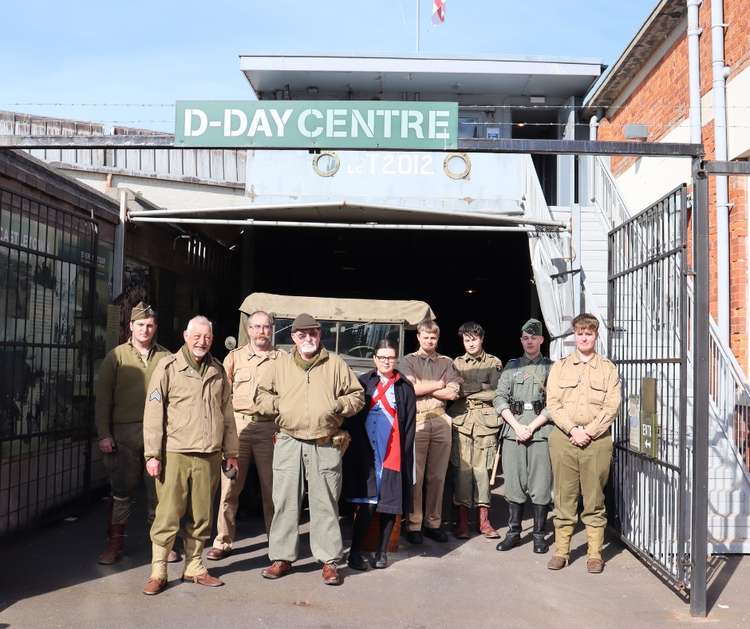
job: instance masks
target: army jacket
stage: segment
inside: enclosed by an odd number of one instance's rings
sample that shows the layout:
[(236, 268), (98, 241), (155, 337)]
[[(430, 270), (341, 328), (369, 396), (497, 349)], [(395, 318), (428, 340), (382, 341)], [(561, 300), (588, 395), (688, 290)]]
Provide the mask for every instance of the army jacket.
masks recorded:
[(556, 425), (567, 434), (576, 426), (582, 426), (593, 439), (609, 432), (612, 423), (619, 412), (621, 400), (620, 378), (614, 363), (596, 353), (587, 363), (583, 361), (577, 351), (555, 363), (550, 372), (547, 387), (547, 409)]
[(453, 420), (453, 425), (459, 432), (479, 436), (495, 435), (502, 421), (493, 406), (493, 401), (503, 363), (496, 357), (483, 351), (479, 356), (474, 357), (467, 353), (454, 359), (454, 365), (461, 379), (459, 398), (450, 405), (449, 414)]
[(277, 415), (276, 421), (281, 431), (295, 438), (309, 440), (331, 437), (339, 430), (345, 418), (352, 416), (364, 407), (364, 390), (355, 374), (340, 356), (328, 353), (325, 348), (321, 348), (313, 364), (306, 370), (297, 364), (292, 355), (280, 353), (273, 363), (273, 369), (266, 370), (259, 379), (254, 398), (257, 412), (263, 415)]
[[(548, 358), (540, 354), (532, 360), (525, 356), (509, 360), (499, 379), (494, 399), (495, 410), (500, 414), (506, 409), (510, 408), (511, 401), (526, 403), (531, 403), (544, 400), (548, 377), (553, 362)], [(532, 441), (539, 441), (547, 439), (553, 427), (551, 423), (547, 423), (535, 431), (532, 437)], [(530, 424), (537, 416), (533, 409), (525, 409), (520, 415), (516, 415), (517, 421), (524, 426)], [(506, 423), (501, 432), (502, 436), (510, 438), (515, 436), (513, 428)], [(541, 413), (549, 418), (549, 414), (544, 408)]]
[[(414, 378), (416, 385), (425, 380), (443, 380), (448, 388), (452, 388), (458, 393), (460, 389), (460, 377), (454, 366), (453, 362), (449, 357), (437, 354), (429, 355), (420, 349), (403, 357), (399, 362), (398, 369), (406, 378)], [(431, 395), (417, 396), (417, 414), (424, 413), (428, 411), (442, 411), (446, 407), (446, 402), (438, 399)]]
[(275, 421), (276, 415), (261, 415), (255, 405), (254, 398), (258, 380), (264, 372), (273, 369), (273, 365), (281, 353), (277, 350), (272, 350), (266, 353), (256, 353), (251, 344), (247, 343), (241, 347), (233, 350), (226, 356), (223, 364), (228, 378), (232, 386), (232, 403), (236, 420), (238, 415), (251, 416), (253, 421)]
[(147, 385), (159, 361), (171, 352), (155, 342), (144, 360), (129, 340), (107, 353), (100, 367), (95, 388), (95, 421), (99, 440), (112, 436), (112, 425), (117, 424), (142, 423)]
[(231, 401), (231, 387), (221, 363), (209, 354), (203, 359), (210, 361), (202, 378), (189, 364), (180, 350), (179, 351), (162, 359), (158, 364), (149, 383), (143, 420), (144, 428), (144, 458), (161, 458), (163, 446), (168, 452), (191, 453), (211, 453), (222, 451), (224, 458), (237, 457), (239, 447), (238, 438)]

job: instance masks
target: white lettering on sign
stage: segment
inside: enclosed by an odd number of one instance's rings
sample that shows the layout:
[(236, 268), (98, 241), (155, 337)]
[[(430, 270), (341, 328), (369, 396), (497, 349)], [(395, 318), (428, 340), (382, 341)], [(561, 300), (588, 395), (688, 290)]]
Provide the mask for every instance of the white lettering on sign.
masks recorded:
[(428, 138), (433, 139), (449, 139), (450, 135), (448, 129), (448, 124), (450, 112), (445, 110), (430, 110), (428, 117)]
[(375, 112), (372, 110), (367, 111), (367, 121), (364, 120), (359, 110), (352, 110), (352, 114), (351, 137), (355, 138), (359, 136), (359, 129), (363, 132), (366, 137), (370, 138), (374, 137), (375, 127), (375, 119), (374, 121)]
[(312, 138), (320, 136), (323, 131), (323, 126), (321, 125), (314, 129), (309, 129), (307, 125), (307, 119), (312, 116), (321, 120), (325, 117), (323, 115), (318, 109), (305, 109), (300, 115), (298, 119), (298, 129), (301, 135), (308, 138)]
[(387, 110), (379, 109), (375, 112), (377, 116), (383, 117), (383, 138), (392, 138), (392, 119), (397, 116), (402, 112), (394, 110)]
[[(247, 126), (247, 117), (244, 111), (237, 109), (226, 109), (224, 113), (224, 137), (237, 137), (242, 135), (245, 133)], [(233, 120), (235, 119), (239, 120), (239, 124), (237, 128), (233, 128)]]
[(424, 119), (422, 112), (411, 110), (407, 110), (401, 120), (401, 138), (408, 138), (410, 129), (414, 131), (414, 137), (418, 139), (423, 139), (424, 137), (422, 127)]
[(286, 125), (294, 110), (290, 109), (286, 109), (280, 116), (277, 109), (270, 109), (271, 116), (276, 126), (276, 133), (278, 137), (284, 137), (284, 133)]
[(254, 136), (262, 132), (267, 137), (272, 137), (272, 130), (269, 123), (266, 110), (261, 109), (257, 109), (253, 115), (247, 135), (250, 136)]
[[(185, 109), (184, 134), (187, 137), (193, 137), (202, 135), (206, 130), (208, 126), (208, 118), (205, 112), (199, 109)], [(197, 117), (198, 123), (197, 128), (193, 128), (193, 119)]]
[(329, 137), (342, 138), (346, 137), (346, 118), (347, 110), (343, 109), (328, 109), (326, 112), (326, 136)]

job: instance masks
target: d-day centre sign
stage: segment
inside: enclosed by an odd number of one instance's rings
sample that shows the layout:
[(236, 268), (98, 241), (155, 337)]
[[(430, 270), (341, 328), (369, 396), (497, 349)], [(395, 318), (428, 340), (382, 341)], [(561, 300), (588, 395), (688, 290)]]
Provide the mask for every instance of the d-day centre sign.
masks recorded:
[(370, 148), (448, 150), (457, 148), (458, 124), (458, 104), (454, 103), (407, 101), (176, 101), (175, 144), (183, 146), (293, 148)]

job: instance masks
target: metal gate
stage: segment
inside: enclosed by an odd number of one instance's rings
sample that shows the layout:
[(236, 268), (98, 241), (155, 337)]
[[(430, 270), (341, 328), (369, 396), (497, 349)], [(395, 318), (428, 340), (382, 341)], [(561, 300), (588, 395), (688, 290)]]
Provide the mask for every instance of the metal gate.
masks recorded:
[(687, 595), (690, 585), (690, 508), (689, 501), (691, 448), (688, 431), (688, 396), (692, 384), (688, 361), (689, 343), (689, 322), (686, 187), (681, 186), (609, 233), (609, 357), (617, 366), (622, 379), (623, 404), (613, 426), (614, 458), (611, 483), (615, 524), (625, 544), (663, 579), (683, 595)]
[(93, 220), (41, 203), (10, 190), (0, 189), (0, 535), (18, 529), (54, 513), (86, 494), (90, 483), (94, 327), (97, 227)]

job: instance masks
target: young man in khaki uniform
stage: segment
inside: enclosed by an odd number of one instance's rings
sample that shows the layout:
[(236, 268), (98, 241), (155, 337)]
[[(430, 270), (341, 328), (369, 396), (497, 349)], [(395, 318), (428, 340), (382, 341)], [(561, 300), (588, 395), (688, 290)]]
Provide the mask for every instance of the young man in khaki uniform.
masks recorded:
[[(443, 494), (446, 474), (451, 452), (451, 419), (445, 412), (446, 403), (458, 398), (460, 387), (460, 377), (450, 358), (437, 354), (437, 347), (440, 329), (434, 321), (428, 320), (420, 323), (417, 328), (417, 339), (420, 346), (419, 350), (404, 357), (399, 363), (399, 371), (414, 384), (417, 401), (415, 448), (415, 463), (416, 471), (412, 511), (408, 519), (407, 540), (414, 545), (423, 543), (422, 531), (433, 540), (443, 543), (448, 541), (447, 533), (441, 528)], [(423, 520), (423, 500), (425, 512)]]
[(583, 496), (583, 510), (580, 518), (585, 523), (588, 546), (587, 571), (600, 574), (605, 566), (601, 554), (607, 520), (604, 499), (604, 489), (609, 475), (613, 446), (610, 427), (620, 408), (621, 396), (619, 375), (614, 364), (596, 353), (595, 348), (598, 335), (598, 320), (591, 314), (584, 313), (574, 318), (572, 323), (576, 340), (576, 351), (553, 365), (548, 378), (546, 407), (556, 426), (548, 439), (554, 479), (554, 499), (555, 553), (548, 563), (548, 569), (558, 570), (566, 566), (569, 559), (571, 538), (578, 519), (578, 497)]
[[(143, 477), (145, 483), (148, 526), (152, 524), (156, 506), (156, 497), (153, 479), (143, 472), (143, 413), (148, 382), (159, 360), (169, 354), (168, 350), (155, 342), (157, 328), (156, 313), (145, 302), (139, 302), (131, 311), (129, 327), (131, 335), (127, 342), (117, 346), (106, 355), (99, 369), (95, 392), (95, 421), (104, 465), (110, 478), (111, 498), (106, 547), (97, 560), (101, 564), (113, 564), (121, 558), (124, 549), (125, 531), (137, 489)], [(171, 561), (179, 561), (180, 557), (173, 551)]]
[(323, 564), (322, 576), (326, 585), (339, 585), (342, 581), (336, 565), (343, 555), (343, 544), (339, 522), (338, 502), (342, 485), (342, 456), (348, 434), (340, 429), (345, 418), (355, 415), (364, 405), (364, 391), (355, 374), (339, 356), (327, 352), (320, 342), (320, 325), (310, 314), (300, 314), (292, 323), (292, 337), (295, 347), (291, 355), (281, 355), (274, 363), (274, 368), (259, 382), (255, 399), (258, 412), (265, 415), (277, 415), (279, 428), (273, 455), (273, 493), (274, 513), (269, 536), (269, 557), (273, 563), (261, 573), (264, 578), (276, 579), (288, 573), (298, 556), (300, 515), (304, 494), (304, 480), (307, 479), (310, 516), (310, 543), (313, 556)]
[(209, 574), (202, 561), (202, 551), (210, 535), (213, 498), (218, 487), (223, 453), (225, 470), (229, 473), (237, 473), (238, 440), (231, 402), (231, 388), (221, 364), (209, 352), (213, 339), (212, 326), (206, 317), (198, 316), (190, 320), (184, 334), (185, 343), (179, 351), (164, 358), (158, 364), (149, 384), (143, 424), (146, 470), (155, 480), (159, 500), (151, 532), (152, 548), (152, 572), (143, 590), (144, 594), (153, 595), (162, 591), (167, 583), (166, 561), (184, 517), (183, 533), (185, 552), (185, 565), (182, 580), (212, 587), (222, 586), (223, 582)]
[(520, 339), (525, 355), (509, 360), (499, 380), (495, 398), (495, 408), (505, 421), (501, 432), (505, 498), (508, 504), (509, 516), (508, 530), (505, 538), (496, 548), (500, 551), (508, 551), (520, 542), (524, 506), (528, 497), (531, 501), (533, 516), (533, 552), (541, 554), (547, 553), (549, 546), (545, 538), (546, 521), (552, 492), (552, 471), (549, 454), (548, 437), (553, 428), (545, 408), (547, 378), (553, 362), (541, 354), (541, 347), (544, 341), (542, 323), (535, 319), (531, 319), (522, 326)]
[(451, 462), (455, 470), (455, 484), (453, 502), (457, 509), (457, 521), (454, 535), (459, 539), (469, 539), (469, 511), (473, 506), (477, 506), (477, 517), (478, 531), (490, 540), (500, 537), (489, 521), (491, 498), (489, 473), (493, 465), (500, 419), (492, 404), (503, 363), (496, 357), (483, 350), (484, 330), (480, 324), (468, 321), (459, 328), (458, 333), (467, 352), (453, 361), (461, 380), (460, 396), (450, 409), (453, 427)]
[(220, 560), (230, 554), (236, 531), (236, 517), (240, 495), (244, 487), (250, 462), (255, 462), (260, 484), (266, 533), (270, 530), (273, 513), (272, 487), (274, 438), (278, 428), (275, 422), (275, 415), (262, 415), (258, 413), (253, 400), (255, 386), (264, 371), (271, 370), (279, 355), (272, 345), (272, 320), (266, 312), (260, 311), (250, 314), (247, 326), (249, 341), (246, 345), (231, 351), (224, 360), (224, 367), (232, 389), (232, 402), (239, 440), (239, 472), (234, 480), (222, 474), (216, 537), (206, 556), (211, 560)]

